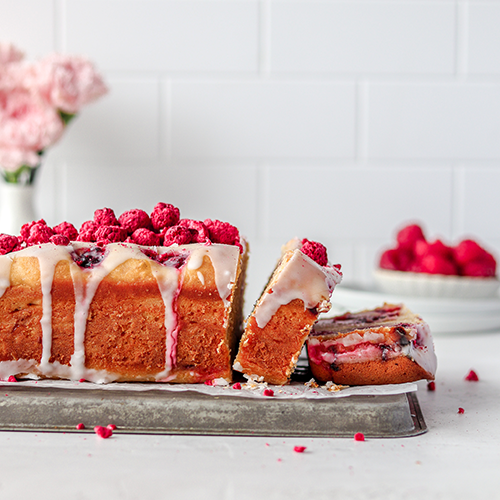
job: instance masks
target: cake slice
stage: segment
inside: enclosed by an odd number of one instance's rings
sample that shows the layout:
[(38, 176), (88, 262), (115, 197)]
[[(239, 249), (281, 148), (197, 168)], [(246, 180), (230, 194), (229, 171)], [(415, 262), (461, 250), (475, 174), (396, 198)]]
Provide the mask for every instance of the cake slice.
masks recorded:
[(336, 384), (347, 385), (363, 385), (392, 384), (416, 381), (422, 379), (434, 380), (437, 362), (429, 326), (418, 316), (414, 314), (404, 305), (385, 304), (381, 307), (356, 313), (348, 313), (332, 318), (319, 320), (315, 325), (307, 341), (307, 347), (309, 364), (315, 379), (322, 382), (332, 381)]
[(306, 240), (293, 239), (283, 247), (281, 257), (268, 283), (247, 320), (234, 365), (235, 370), (241, 372), (251, 378), (281, 385), (286, 384), (294, 370), (303, 345), (320, 313), (326, 312), (331, 308), (330, 297), (335, 287), (341, 280), (340, 266), (329, 266), (325, 247), (319, 243)]
[(110, 209), (97, 210), (93, 220), (83, 224), (79, 233), (68, 222), (51, 229), (43, 220), (23, 226), (19, 238), (0, 234), (0, 307), (0, 379), (16, 376), (85, 380), (102, 383), (116, 381), (148, 381), (194, 383), (232, 378), (232, 364), (241, 332), (244, 282), (248, 256), (247, 245), (235, 227), (219, 221), (179, 220), (178, 209), (159, 203), (150, 217), (141, 211), (131, 210), (117, 220)]

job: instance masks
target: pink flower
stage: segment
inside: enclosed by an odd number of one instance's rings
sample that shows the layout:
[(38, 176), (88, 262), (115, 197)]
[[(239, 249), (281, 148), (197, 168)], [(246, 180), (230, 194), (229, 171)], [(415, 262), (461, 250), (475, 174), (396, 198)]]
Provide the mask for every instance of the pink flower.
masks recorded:
[(40, 157), (35, 151), (12, 148), (4, 148), (0, 146), (0, 165), (5, 171), (15, 172), (20, 166), (25, 165), (32, 167), (36, 167), (40, 162)]
[(75, 114), (85, 105), (107, 93), (108, 89), (90, 61), (82, 57), (57, 54), (53, 54), (43, 59), (38, 66), (38, 83), (41, 94), (49, 104), (68, 114)]
[(64, 125), (57, 111), (49, 106), (36, 95), (23, 88), (19, 87), (8, 92), (0, 90), (0, 148), (14, 150), (38, 152), (55, 143), (62, 136)]
[(24, 58), (24, 54), (13, 45), (10, 43), (0, 43), (0, 65), (8, 64), (14, 62), (20, 61)]

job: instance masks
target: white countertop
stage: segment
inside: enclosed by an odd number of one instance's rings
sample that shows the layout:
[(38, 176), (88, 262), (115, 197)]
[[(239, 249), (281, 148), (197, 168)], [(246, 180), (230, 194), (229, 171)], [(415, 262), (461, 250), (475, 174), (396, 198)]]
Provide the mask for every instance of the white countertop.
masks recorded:
[[(107, 440), (91, 434), (67, 433), (0, 432), (0, 497), (11, 500), (31, 498), (42, 499), (143, 499), (147, 498), (241, 500), (253, 498), (272, 499), (282, 498), (321, 499), (345, 498), (368, 499), (423, 499), (500, 498), (500, 332), (492, 333), (434, 337), (439, 364), (435, 392), (427, 391), (425, 382), (419, 382), (418, 398), (429, 431), (421, 436), (393, 439), (371, 439), (361, 442), (345, 438), (331, 439), (289, 438), (114, 435)], [(463, 379), (472, 368), (480, 378), (479, 382), (468, 382)], [(294, 445), (307, 446), (304, 453), (293, 452)], [(464, 408), (465, 414), (458, 414), (458, 407)]]

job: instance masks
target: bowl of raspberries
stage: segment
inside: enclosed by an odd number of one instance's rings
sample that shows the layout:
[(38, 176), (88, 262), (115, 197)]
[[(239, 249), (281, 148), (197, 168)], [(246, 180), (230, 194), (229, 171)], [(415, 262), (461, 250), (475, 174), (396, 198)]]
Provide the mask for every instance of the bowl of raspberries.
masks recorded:
[(494, 296), (498, 290), (500, 283), (496, 275), (497, 265), (495, 257), (475, 240), (470, 238), (462, 240), (454, 246), (447, 244), (438, 238), (430, 242), (425, 236), (420, 224), (413, 223), (406, 225), (397, 232), (395, 245), (383, 251), (380, 256), (378, 266), (374, 274), (376, 285), (382, 292), (394, 294), (421, 297), (472, 298), (485, 298)]

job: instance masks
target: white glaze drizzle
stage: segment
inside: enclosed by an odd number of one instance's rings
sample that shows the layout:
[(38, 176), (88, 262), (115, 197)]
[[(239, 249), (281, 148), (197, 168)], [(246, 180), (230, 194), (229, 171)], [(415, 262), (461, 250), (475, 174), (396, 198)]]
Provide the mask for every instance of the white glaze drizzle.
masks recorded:
[[(0, 361), (0, 378), (27, 372), (76, 380), (83, 378), (98, 383), (112, 382), (120, 377), (116, 374), (100, 370), (93, 370), (85, 367), (85, 334), (89, 308), (102, 279), (119, 266), (130, 259), (140, 259), (149, 260), (138, 245), (118, 243), (108, 245), (103, 260), (92, 269), (81, 269), (73, 260), (70, 253), (75, 250), (89, 247), (89, 243), (75, 242), (66, 247), (49, 244), (36, 245), (11, 254), (0, 256), (0, 298), (10, 285), (10, 272), (13, 259), (18, 256), (37, 257), (39, 261), (42, 296), (42, 359), (38, 366), (36, 360)], [(74, 350), (69, 367), (58, 362), (50, 363), (52, 343), (52, 285), (56, 264), (63, 259), (70, 263), (70, 270), (73, 281), (75, 297), (74, 332)], [(197, 269), (202, 266), (204, 256), (208, 254), (214, 268), (216, 285), (226, 308), (230, 305), (229, 297), (234, 286), (239, 255), (239, 250), (236, 246), (220, 245), (194, 245), (154, 248), (160, 253), (185, 250), (189, 255), (187, 265), (189, 269)], [(180, 287), (180, 273), (177, 269), (151, 261), (152, 272), (156, 279), (165, 307), (166, 344), (165, 353), (166, 361), (165, 370), (158, 374), (155, 379), (165, 381), (171, 379), (170, 372), (175, 365), (177, 336), (177, 320), (174, 309), (174, 301)]]
[(280, 273), (279, 278), (269, 291), (261, 297), (253, 313), (259, 328), (264, 328), (280, 307), (287, 304), (296, 299), (302, 300), (306, 309), (322, 307), (328, 310), (330, 305), (329, 298), (335, 287), (341, 280), (341, 274), (333, 267), (321, 266), (299, 250), (295, 249), (292, 256)]

